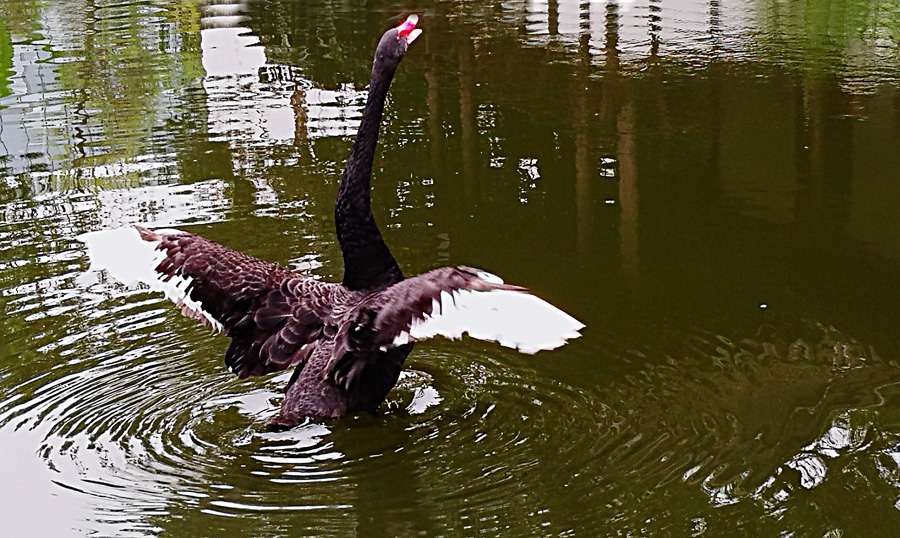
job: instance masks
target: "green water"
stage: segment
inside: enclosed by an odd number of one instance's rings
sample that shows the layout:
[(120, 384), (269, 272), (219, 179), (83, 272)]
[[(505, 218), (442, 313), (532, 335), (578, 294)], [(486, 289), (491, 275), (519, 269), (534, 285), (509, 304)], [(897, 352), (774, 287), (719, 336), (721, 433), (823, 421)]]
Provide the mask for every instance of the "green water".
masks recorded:
[[(894, 536), (900, 522), (900, 7), (893, 1), (823, 1), (439, 2), (429, 5), (380, 2), (76, 2), (0, 0), (0, 482), (0, 535), (18, 536)], [(529, 356), (475, 340), (420, 342), (381, 412), (269, 434), (262, 426), (277, 410), (289, 372), (263, 379), (236, 380), (223, 367), (227, 339), (213, 336), (155, 295), (89, 275), (79, 233), (131, 224), (188, 229), (241, 251), (332, 281), (343, 273), (331, 216), (337, 185), (361, 113), (374, 45), (406, 10), (420, 12), (423, 35), (411, 47), (391, 87), (373, 181), (374, 214), (403, 271), (412, 275), (443, 264), (472, 264), (530, 289), (585, 322), (584, 336), (561, 349)]]

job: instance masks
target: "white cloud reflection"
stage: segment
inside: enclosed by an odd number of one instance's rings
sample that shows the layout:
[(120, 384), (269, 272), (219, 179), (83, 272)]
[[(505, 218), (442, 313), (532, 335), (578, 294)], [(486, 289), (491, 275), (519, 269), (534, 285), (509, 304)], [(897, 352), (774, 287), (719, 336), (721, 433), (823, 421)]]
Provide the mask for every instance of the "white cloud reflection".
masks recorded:
[(208, 109), (208, 129), (211, 134), (220, 135), (228, 140), (255, 143), (291, 143), (299, 138), (311, 139), (332, 136), (352, 136), (358, 128), (367, 92), (356, 90), (350, 83), (336, 89), (316, 88), (314, 83), (301, 75), (299, 68), (270, 62), (260, 41), (245, 24), (247, 18), (240, 15), (240, 4), (207, 6), (202, 20), (201, 43), (202, 64), (206, 74), (203, 85), (207, 93)]

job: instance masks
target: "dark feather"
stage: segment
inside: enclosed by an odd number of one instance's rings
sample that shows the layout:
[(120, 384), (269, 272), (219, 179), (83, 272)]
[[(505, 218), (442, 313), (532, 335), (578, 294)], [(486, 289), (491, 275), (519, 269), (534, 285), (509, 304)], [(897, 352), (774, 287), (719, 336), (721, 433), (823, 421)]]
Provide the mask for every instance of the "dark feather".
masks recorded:
[[(235, 251), (201, 237), (182, 232), (170, 234), (137, 228), (143, 240), (156, 243), (166, 254), (155, 270), (168, 278), (178, 277), (190, 279), (189, 297), (200, 304), (206, 313), (221, 324), (224, 332), (233, 339), (225, 354), (225, 364), (239, 377), (259, 376), (300, 364), (308, 358), (309, 350), (300, 351), (303, 345), (312, 341), (319, 333), (325, 319), (331, 319), (331, 310), (319, 306), (315, 296), (329, 293), (334, 284), (323, 283)], [(209, 323), (203, 314), (186, 306), (181, 309), (186, 315)]]
[(364, 373), (385, 357), (394, 357), (392, 350), (402, 347), (394, 344), (395, 338), (403, 332), (408, 332), (414, 319), (422, 319), (431, 314), (435, 300), (440, 300), (442, 292), (461, 290), (502, 290), (525, 291), (525, 288), (499, 283), (492, 283), (479, 276), (479, 271), (471, 267), (459, 266), (439, 268), (415, 277), (404, 280), (385, 289), (370, 294), (349, 313), (347, 322), (336, 338), (334, 357), (329, 374), (338, 385), (349, 391), (365, 377)]

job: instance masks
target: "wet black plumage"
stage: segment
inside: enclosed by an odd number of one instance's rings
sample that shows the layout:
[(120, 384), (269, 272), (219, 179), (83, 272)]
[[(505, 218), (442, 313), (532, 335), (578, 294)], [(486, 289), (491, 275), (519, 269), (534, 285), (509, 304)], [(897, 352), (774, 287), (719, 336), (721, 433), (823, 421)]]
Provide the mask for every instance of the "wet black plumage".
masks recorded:
[[(295, 366), (280, 412), (273, 425), (292, 426), (307, 418), (336, 417), (359, 411), (375, 411), (395, 384), (412, 343), (394, 345), (395, 339), (409, 329), (414, 319), (429, 315), (442, 293), (461, 289), (486, 290), (503, 289), (520, 291), (520, 287), (484, 281), (477, 269), (461, 266), (439, 268), (389, 286), (379, 285), (364, 290), (350, 290), (343, 284), (322, 282), (246, 255), (195, 235), (184, 232), (164, 233), (138, 228), (141, 238), (156, 245), (166, 255), (155, 270), (164, 278), (185, 278), (191, 281), (186, 295), (202, 305), (204, 312), (221, 324), (221, 330), (233, 340), (225, 353), (225, 365), (241, 378), (262, 375)], [(202, 313), (183, 306), (183, 313), (206, 323), (208, 318)]]
[[(232, 341), (225, 354), (225, 363), (238, 377), (258, 376), (295, 366), (296, 370), (287, 389), (281, 412), (274, 422), (286, 426), (295, 425), (305, 417), (337, 417), (355, 411), (375, 411), (395, 383), (412, 344), (391, 346), (397, 334), (408, 329), (415, 311), (428, 313), (441, 291), (465, 286), (476, 278), (474, 270), (445, 268), (421, 276), (396, 289), (385, 290), (404, 278), (382, 237), (370, 210), (370, 176), (385, 99), (392, 77), (407, 47), (407, 36), (399, 36), (396, 28), (385, 33), (377, 47), (365, 112), (342, 178), (335, 208), (335, 220), (346, 272), (342, 284), (322, 282), (251, 257), (190, 233), (168, 234), (139, 229), (142, 239), (156, 243), (167, 255), (156, 269), (159, 273), (191, 279), (190, 296), (219, 323)], [(205, 321), (205, 316), (187, 311), (189, 315)], [(412, 282), (421, 282), (422, 286), (414, 291)]]

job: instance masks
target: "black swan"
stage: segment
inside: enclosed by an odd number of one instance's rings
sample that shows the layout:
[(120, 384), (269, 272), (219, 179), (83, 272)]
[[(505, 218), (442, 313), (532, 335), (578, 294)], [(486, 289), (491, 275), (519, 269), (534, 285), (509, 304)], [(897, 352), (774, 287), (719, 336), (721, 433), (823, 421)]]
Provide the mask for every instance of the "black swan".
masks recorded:
[(370, 176), (385, 100), (393, 75), (407, 48), (422, 33), (413, 14), (401, 24), (385, 33), (377, 46), (365, 110), (340, 183), (335, 208), (335, 223), (344, 263), (343, 283), (323, 282), (243, 254), (187, 232), (133, 227), (89, 233), (78, 237), (87, 244), (92, 270), (104, 270), (123, 283), (141, 282), (164, 293), (188, 315), (231, 337), (224, 364), (242, 379), (294, 367), (279, 414), (269, 424), (274, 427), (293, 427), (308, 418), (319, 419), (363, 411), (375, 412), (398, 379), (403, 364), (415, 341), (438, 335), (459, 339), (464, 333), (530, 353), (563, 345), (567, 339), (578, 337), (583, 324), (520, 287), (506, 284), (494, 275), (465, 266), (443, 267), (406, 279), (383, 240), (370, 209)]

